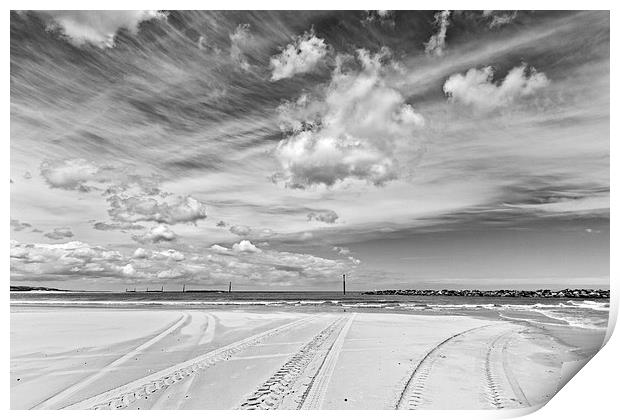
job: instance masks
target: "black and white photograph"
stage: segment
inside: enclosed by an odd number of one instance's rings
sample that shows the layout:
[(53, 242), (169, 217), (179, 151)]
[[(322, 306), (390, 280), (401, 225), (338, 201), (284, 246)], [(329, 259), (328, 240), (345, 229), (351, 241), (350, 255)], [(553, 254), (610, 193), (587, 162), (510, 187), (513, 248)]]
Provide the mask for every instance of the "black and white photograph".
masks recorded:
[(597, 354), (610, 334), (610, 114), (610, 10), (467, 10), (458, 10), (10, 10), (10, 131), (10, 148), (10, 295), (7, 312), (10, 335), (10, 410), (482, 410), (516, 414), (544, 406)]

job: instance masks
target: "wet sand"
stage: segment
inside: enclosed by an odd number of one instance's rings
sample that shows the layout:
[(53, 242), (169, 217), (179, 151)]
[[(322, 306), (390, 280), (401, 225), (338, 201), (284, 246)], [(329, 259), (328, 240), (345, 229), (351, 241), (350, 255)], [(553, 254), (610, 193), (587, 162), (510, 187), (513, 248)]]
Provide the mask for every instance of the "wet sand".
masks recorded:
[(583, 362), (598, 350), (606, 332), (560, 325), (542, 326), (488, 316), (437, 314), (429, 315), (377, 312), (346, 312), (258, 311), (249, 309), (134, 309), (19, 306), (11, 308), (11, 409), (409, 409), (506, 409), (536, 406), (547, 402)]

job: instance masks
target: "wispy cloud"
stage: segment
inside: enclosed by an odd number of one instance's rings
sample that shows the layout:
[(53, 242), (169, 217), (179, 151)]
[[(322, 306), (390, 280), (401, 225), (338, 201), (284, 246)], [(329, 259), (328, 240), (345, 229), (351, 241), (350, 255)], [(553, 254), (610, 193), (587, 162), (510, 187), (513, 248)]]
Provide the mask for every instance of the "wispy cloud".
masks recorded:
[(443, 56), (446, 43), (447, 30), (450, 24), (450, 11), (444, 10), (446, 11), (437, 12), (434, 17), (435, 19), (434, 23), (437, 28), (437, 32), (431, 36), (431, 38), (424, 44), (426, 53), (433, 56)]

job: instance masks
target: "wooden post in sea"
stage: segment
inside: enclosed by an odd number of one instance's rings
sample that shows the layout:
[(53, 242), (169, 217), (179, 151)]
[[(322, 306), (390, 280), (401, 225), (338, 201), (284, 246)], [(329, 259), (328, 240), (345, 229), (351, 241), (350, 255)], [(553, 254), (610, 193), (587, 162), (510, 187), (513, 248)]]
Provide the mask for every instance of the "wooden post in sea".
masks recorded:
[(343, 274), (343, 295), (346, 295), (346, 274)]
[(185, 283), (183, 286), (182, 292), (184, 293), (185, 291)]
[(162, 284), (161, 291), (162, 293), (164, 290), (164, 288)]
[(229, 284), (228, 293), (231, 293), (232, 280), (231, 282), (230, 280)]

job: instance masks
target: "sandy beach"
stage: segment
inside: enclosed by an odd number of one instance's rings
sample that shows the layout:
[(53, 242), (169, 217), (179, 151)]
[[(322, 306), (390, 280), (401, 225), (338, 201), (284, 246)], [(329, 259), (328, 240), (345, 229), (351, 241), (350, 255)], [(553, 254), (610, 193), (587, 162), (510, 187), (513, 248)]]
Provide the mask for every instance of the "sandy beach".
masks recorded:
[(377, 312), (335, 312), (262, 311), (247, 309), (221, 309), (207, 310), (27, 307), (11, 307), (11, 409), (483, 409), (509, 409), (540, 405), (551, 398), (561, 386), (599, 347), (605, 331), (558, 326), (551, 329), (535, 328), (524, 323), (491, 318), (455, 315), (426, 315)]

